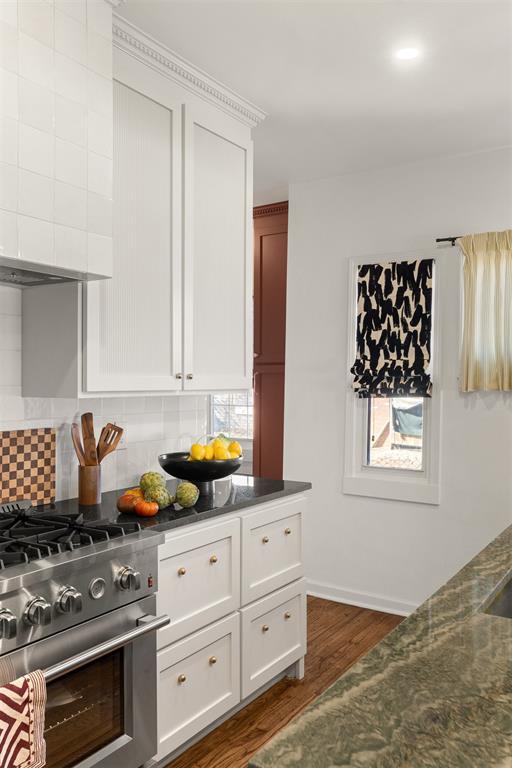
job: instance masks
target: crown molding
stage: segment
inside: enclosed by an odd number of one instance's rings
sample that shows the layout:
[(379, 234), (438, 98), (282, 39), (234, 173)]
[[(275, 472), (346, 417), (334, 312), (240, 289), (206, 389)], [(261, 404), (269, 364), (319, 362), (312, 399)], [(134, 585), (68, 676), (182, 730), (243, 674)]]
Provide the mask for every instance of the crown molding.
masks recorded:
[(121, 3), (122, 4), (126, 2), (126, 0), (105, 0), (107, 3), (114, 7), (118, 7)]
[(253, 216), (254, 218), (271, 215), (286, 214), (288, 213), (288, 201), (281, 202), (265, 205), (258, 206), (254, 207), (253, 212)]
[(115, 47), (129, 54), (204, 99), (216, 105), (245, 124), (254, 127), (266, 117), (265, 112), (172, 51), (114, 12), (113, 17), (113, 43)]

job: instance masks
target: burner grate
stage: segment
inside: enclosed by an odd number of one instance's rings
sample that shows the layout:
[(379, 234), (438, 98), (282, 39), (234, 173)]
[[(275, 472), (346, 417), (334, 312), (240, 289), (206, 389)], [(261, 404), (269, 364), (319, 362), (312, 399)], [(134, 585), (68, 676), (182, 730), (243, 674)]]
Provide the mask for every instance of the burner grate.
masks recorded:
[(137, 523), (127, 523), (119, 524), (103, 521), (85, 522), (82, 514), (71, 515), (45, 514), (37, 511), (27, 502), (15, 502), (17, 503), (0, 505), (0, 570), (15, 564), (20, 564), (67, 551), (72, 551), (81, 547), (107, 541), (140, 531), (142, 527)]

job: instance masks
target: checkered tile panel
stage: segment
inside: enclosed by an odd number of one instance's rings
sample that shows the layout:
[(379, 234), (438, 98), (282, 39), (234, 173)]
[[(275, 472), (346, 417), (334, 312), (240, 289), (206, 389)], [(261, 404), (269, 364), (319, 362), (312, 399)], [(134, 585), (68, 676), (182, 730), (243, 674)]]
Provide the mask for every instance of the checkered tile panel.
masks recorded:
[(40, 428), (38, 429), (0, 432), (1, 482), (0, 501), (4, 502), (26, 499), (36, 504), (54, 502), (55, 496), (56, 434), (52, 428)]

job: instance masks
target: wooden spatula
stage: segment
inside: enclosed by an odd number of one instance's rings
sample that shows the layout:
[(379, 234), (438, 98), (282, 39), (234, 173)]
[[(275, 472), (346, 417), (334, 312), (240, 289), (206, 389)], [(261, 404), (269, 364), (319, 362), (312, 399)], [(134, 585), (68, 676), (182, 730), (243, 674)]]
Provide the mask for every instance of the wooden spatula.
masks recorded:
[(97, 454), (98, 452), (98, 461), (100, 462), (109, 454), (115, 451), (121, 439), (124, 430), (120, 427), (111, 423), (107, 423), (102, 429), (98, 443)]
[(89, 466), (98, 464), (98, 457), (93, 422), (93, 414), (89, 412), (82, 414), (81, 420), (85, 459), (85, 463)]
[(82, 467), (86, 465), (85, 456), (80, 433), (79, 425), (74, 422), (71, 427), (71, 432), (72, 440), (79, 463)]

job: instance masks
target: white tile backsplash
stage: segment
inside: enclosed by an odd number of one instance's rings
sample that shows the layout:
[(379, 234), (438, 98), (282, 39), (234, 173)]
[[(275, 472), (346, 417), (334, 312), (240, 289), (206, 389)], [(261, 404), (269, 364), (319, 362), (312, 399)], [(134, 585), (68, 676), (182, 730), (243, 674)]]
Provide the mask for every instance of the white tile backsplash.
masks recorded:
[(111, 10), (103, 0), (87, 0), (87, 22), (89, 27), (108, 39), (111, 40), (112, 36), (112, 31)]
[(54, 139), (52, 135), (44, 131), (19, 123), (19, 167), (50, 177), (54, 176)]
[(12, 72), (18, 72), (18, 34), (15, 27), (0, 21), (0, 66)]
[(6, 69), (0, 68), (0, 115), (16, 120), (18, 119), (18, 110), (19, 106), (18, 99), (18, 78), (16, 74)]
[(87, 142), (87, 110), (84, 105), (61, 96), (57, 95), (56, 100), (55, 131), (57, 137), (84, 147)]
[(87, 228), (90, 233), (111, 237), (112, 235), (112, 200), (97, 194), (89, 192), (87, 202)]
[(55, 13), (55, 50), (83, 65), (87, 65), (87, 29), (85, 24), (62, 12), (56, 8)]
[(16, 213), (0, 210), (0, 255), (10, 258), (18, 258), (18, 240), (17, 217)]
[(63, 182), (77, 186), (83, 189), (87, 188), (87, 153), (84, 148), (58, 138), (55, 141), (55, 178)]
[(34, 263), (49, 264), (55, 264), (53, 223), (22, 215), (18, 215), (18, 232), (19, 240), (18, 245), (20, 258)]
[(51, 90), (24, 78), (19, 78), (19, 121), (45, 132), (52, 133), (54, 128), (55, 106), (55, 95)]
[(87, 255), (87, 265), (88, 271), (92, 274), (113, 275), (113, 263), (112, 238), (88, 232)]
[(86, 0), (54, 0), (55, 10), (65, 13), (83, 24), (86, 24), (87, 20)]
[(112, 45), (110, 40), (100, 35), (94, 30), (89, 27), (87, 35), (87, 47), (88, 57), (87, 59), (88, 67), (93, 70), (98, 74), (108, 78), (112, 78)]
[(18, 193), (18, 169), (16, 165), (0, 163), (0, 209), (11, 211), (17, 211)]
[(18, 23), (18, 17), (17, 0), (3, 0), (0, 4), (0, 22), (5, 23), (17, 29)]
[(53, 180), (44, 176), (21, 169), (19, 169), (18, 184), (18, 211), (25, 215), (39, 218), (49, 220), (53, 219), (53, 207), (54, 187)]
[(108, 198), (112, 195), (112, 188), (113, 166), (112, 160), (108, 158), (89, 151), (88, 156), (88, 173), (87, 186), (90, 191)]
[(0, 162), (13, 164), (17, 165), (18, 153), (18, 125), (15, 120), (8, 118), (0, 117)]
[(88, 146), (89, 150), (98, 154), (111, 158), (113, 157), (113, 127), (112, 122), (109, 118), (92, 111), (88, 111)]
[(19, 36), (19, 75), (30, 80), (47, 89), (53, 90), (55, 82), (54, 73), (54, 54), (53, 49), (43, 44), (34, 38), (22, 33)]
[(55, 224), (54, 230), (55, 254), (55, 261), (58, 266), (67, 266), (85, 272), (87, 271), (87, 232), (76, 229)]
[(87, 69), (71, 59), (57, 52), (55, 54), (55, 90), (57, 94), (76, 101), (84, 105), (87, 105)]
[(87, 228), (87, 194), (85, 190), (63, 183), (57, 181), (55, 184), (55, 222), (59, 224), (84, 230)]
[(54, 22), (53, 3), (50, 3), (46, 0), (19, 0), (18, 5), (18, 21), (20, 30), (27, 35), (35, 38), (48, 47), (52, 47), (54, 36)]
[(72, 399), (40, 398), (21, 398), (21, 289), (0, 285), (0, 430), (23, 429), (46, 426), (55, 428), (57, 435), (57, 499), (69, 498), (77, 496), (77, 462), (70, 438), (71, 423), (82, 413), (89, 410), (94, 414), (95, 429), (98, 437), (102, 426), (109, 420), (114, 421), (126, 429), (126, 447), (105, 459), (102, 469), (102, 489), (106, 491), (135, 485), (143, 472), (151, 469), (161, 471), (157, 459), (160, 453), (188, 448), (191, 442), (206, 432), (207, 405), (206, 396), (187, 395), (151, 396)]

